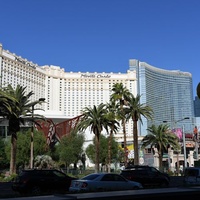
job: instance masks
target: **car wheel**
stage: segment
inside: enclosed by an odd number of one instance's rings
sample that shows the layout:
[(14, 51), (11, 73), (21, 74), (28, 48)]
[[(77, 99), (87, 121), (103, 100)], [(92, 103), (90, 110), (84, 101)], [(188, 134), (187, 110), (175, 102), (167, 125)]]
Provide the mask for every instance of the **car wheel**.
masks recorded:
[(37, 196), (35, 195), (41, 195), (41, 190), (39, 186), (33, 186), (31, 189), (31, 193), (30, 191), (31, 195)]

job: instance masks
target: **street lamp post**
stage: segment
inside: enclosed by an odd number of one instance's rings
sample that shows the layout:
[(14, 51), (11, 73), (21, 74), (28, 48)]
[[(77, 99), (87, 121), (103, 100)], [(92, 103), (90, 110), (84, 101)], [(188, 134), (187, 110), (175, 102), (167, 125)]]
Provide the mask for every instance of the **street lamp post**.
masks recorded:
[[(30, 157), (30, 168), (33, 169), (33, 162), (34, 154), (33, 156), (34, 150), (34, 144), (33, 140), (34, 136), (34, 108), (35, 104), (32, 105), (31, 117), (32, 121), (31, 128), (31, 142)], [(41, 98), (37, 101), (40, 102), (44, 102), (45, 100), (45, 98)]]
[[(183, 144), (184, 158), (184, 168), (188, 167), (187, 166), (186, 150), (185, 136), (184, 124), (183, 126), (182, 124), (182, 131), (183, 137), (182, 135), (183, 139)], [(185, 117), (185, 118), (175, 121), (175, 123), (188, 119), (189, 119), (189, 117)]]
[(177, 175), (179, 175), (180, 171), (179, 157), (179, 153), (180, 153), (178, 149), (177, 151)]
[(187, 162), (186, 153), (186, 148), (185, 137), (184, 124), (182, 127), (183, 140), (183, 144), (184, 156), (184, 168), (188, 167), (187, 166)]
[[(182, 130), (183, 144), (183, 149), (184, 153), (183, 151), (184, 155), (184, 168), (188, 167), (187, 166), (186, 150), (185, 136), (184, 125), (182, 126)], [(175, 124), (178, 122), (188, 119), (191, 119), (189, 117), (185, 117), (185, 118), (175, 121)], [(177, 157), (177, 162), (179, 162), (179, 160)], [(179, 165), (179, 163), (177, 163), (177, 168)], [(163, 121), (165, 123), (168, 121)], [(178, 170), (179, 172), (179, 169)]]

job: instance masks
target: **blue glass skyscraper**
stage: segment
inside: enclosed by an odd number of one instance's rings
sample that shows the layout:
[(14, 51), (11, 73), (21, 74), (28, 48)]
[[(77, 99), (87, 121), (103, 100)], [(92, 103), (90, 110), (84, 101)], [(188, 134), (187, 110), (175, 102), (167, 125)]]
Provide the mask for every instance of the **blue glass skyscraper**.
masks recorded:
[(200, 117), (200, 100), (196, 95), (194, 102), (194, 109), (195, 117)]
[[(185, 126), (185, 131), (192, 131), (192, 127), (193, 123), (194, 115), (193, 92), (192, 87), (192, 75), (187, 72), (182, 72), (178, 70), (166, 70), (154, 67), (144, 62), (139, 61), (132, 58), (129, 62), (129, 70), (136, 70), (137, 84), (137, 94), (141, 95), (141, 103), (149, 105), (153, 109), (154, 113), (154, 118), (150, 121), (143, 117), (142, 120), (143, 124), (140, 123), (138, 124), (139, 128), (138, 134), (142, 134), (140, 135), (143, 136), (147, 134), (147, 128), (153, 124), (158, 125), (166, 121), (172, 128)], [(190, 118), (184, 120), (185, 117)]]

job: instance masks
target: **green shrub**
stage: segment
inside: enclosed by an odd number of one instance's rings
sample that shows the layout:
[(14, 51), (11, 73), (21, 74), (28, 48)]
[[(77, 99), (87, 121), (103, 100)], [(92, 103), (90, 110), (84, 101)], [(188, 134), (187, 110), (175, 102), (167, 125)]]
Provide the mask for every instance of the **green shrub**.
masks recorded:
[(0, 173), (0, 182), (10, 182), (14, 180), (16, 178), (17, 174), (13, 174), (8, 176), (8, 175), (2, 173), (1, 175)]

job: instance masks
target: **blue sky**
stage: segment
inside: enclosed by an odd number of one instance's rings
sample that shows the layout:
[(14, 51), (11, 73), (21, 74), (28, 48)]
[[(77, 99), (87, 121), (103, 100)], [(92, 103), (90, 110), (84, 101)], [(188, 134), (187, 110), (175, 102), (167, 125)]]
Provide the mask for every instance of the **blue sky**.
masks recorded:
[(196, 97), (196, 87), (200, 80), (200, 0), (0, 0), (0, 41), (5, 49), (20, 56), (40, 65), (55, 65), (65, 69), (65, 71), (98, 72), (126, 72), (129, 67), (129, 59), (137, 59), (159, 68), (171, 70), (179, 70), (192, 73), (193, 79), (193, 92)]

